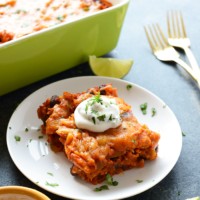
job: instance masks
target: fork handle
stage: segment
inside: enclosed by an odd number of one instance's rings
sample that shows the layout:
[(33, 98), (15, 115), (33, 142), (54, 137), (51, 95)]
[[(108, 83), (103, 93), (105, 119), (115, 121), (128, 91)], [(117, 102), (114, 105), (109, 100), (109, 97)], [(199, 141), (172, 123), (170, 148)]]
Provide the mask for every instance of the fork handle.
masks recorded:
[(192, 52), (190, 48), (186, 47), (184, 47), (185, 54), (186, 54), (193, 70), (194, 70), (195, 76), (197, 76), (198, 79), (200, 79), (200, 69), (198, 64), (193, 53)]
[(188, 72), (195, 81), (197, 81), (197, 83), (200, 89), (200, 78), (198, 75), (197, 77), (195, 73), (190, 66), (181, 59), (179, 58), (175, 58), (174, 61), (181, 66), (184, 70)]

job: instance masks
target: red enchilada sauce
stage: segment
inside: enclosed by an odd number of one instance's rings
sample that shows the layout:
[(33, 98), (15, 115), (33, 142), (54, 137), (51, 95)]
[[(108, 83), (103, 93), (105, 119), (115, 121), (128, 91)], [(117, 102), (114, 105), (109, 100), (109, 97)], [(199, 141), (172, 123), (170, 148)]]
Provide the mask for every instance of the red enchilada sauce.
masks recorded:
[(113, 6), (108, 0), (0, 0), (0, 43), (4, 43), (6, 42), (40, 30), (53, 26), (60, 23), (73, 20), (77, 18), (82, 17), (88, 14)]

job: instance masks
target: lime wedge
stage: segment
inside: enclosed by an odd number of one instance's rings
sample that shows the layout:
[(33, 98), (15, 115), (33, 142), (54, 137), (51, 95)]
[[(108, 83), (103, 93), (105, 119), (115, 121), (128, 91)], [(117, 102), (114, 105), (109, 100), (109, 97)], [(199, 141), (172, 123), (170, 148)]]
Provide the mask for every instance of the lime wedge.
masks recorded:
[(196, 197), (185, 199), (188, 200), (200, 200), (200, 197), (198, 196)]
[(125, 76), (130, 70), (133, 64), (133, 60), (131, 59), (124, 59), (126, 60), (111, 58), (105, 58), (101, 57), (97, 58), (98, 57), (91, 55), (93, 56), (89, 56), (89, 63), (93, 73), (99, 76), (106, 76), (110, 77), (121, 78)]

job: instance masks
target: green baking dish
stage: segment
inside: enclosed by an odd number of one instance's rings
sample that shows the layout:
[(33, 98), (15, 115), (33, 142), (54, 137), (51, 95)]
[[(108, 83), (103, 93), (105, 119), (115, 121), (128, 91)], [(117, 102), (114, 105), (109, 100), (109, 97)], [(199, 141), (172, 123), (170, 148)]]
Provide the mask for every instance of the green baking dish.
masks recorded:
[(128, 8), (129, 0), (110, 0), (113, 6), (104, 10), (88, 15), (70, 22), (63, 23), (47, 29), (10, 41), (6, 43), (0, 44), (0, 96), (19, 88), (49, 76), (60, 72), (87, 61), (88, 59), (88, 55), (93, 55), (100, 56), (107, 53), (116, 47), (127, 9)]

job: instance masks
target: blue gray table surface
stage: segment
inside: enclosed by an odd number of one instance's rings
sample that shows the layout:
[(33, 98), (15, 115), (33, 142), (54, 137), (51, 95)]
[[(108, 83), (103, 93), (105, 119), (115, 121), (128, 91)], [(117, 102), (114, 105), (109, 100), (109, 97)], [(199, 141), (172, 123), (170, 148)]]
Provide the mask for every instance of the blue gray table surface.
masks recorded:
[[(173, 63), (164, 63), (159, 61), (152, 55), (144, 33), (144, 25), (155, 23), (159, 23), (165, 33), (167, 33), (166, 14), (168, 10), (180, 10), (183, 14), (188, 35), (191, 40), (191, 47), (200, 65), (200, 0), (131, 0), (117, 47), (108, 55), (117, 58), (134, 58), (134, 65), (129, 73), (124, 79), (139, 85), (149, 90), (161, 98), (172, 110), (176, 116), (184, 133), (182, 150), (178, 161), (170, 173), (159, 183), (152, 188), (142, 193), (126, 199), (139, 200), (184, 200), (191, 197), (200, 195), (200, 101), (200, 90), (192, 79), (178, 66)], [(17, 168), (10, 157), (6, 144), (6, 131), (8, 122), (13, 112), (17, 106), (21, 102), (29, 95), (41, 87), (48, 84), (65, 78), (90, 75), (94, 75), (90, 69), (88, 63), (84, 63), (71, 69), (20, 89), (0, 97), (0, 186), (13, 185), (19, 185), (34, 188), (44, 193), (53, 200), (64, 200), (65, 198), (52, 194), (40, 188), (25, 177)], [(182, 53), (183, 59), (187, 58)]]

